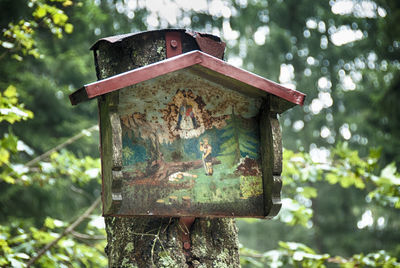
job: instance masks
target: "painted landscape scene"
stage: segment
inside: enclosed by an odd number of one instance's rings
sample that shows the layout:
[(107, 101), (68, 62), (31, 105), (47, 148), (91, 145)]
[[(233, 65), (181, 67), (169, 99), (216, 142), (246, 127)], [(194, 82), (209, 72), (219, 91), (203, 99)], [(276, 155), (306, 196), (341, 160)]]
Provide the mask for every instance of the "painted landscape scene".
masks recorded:
[[(124, 184), (122, 196), (122, 203), (119, 213), (129, 215), (194, 216), (263, 216), (263, 196), (262, 175), (260, 167), (260, 153), (258, 115), (260, 104), (256, 100), (208, 82), (193, 82), (193, 78), (181, 74), (168, 77), (173, 83), (163, 80), (140, 85), (148, 90), (135, 89), (127, 90), (120, 95), (120, 114), (122, 130), (122, 147)], [(176, 79), (183, 85), (187, 79), (195, 85), (189, 87), (176, 85)], [(168, 84), (175, 84), (169, 89)]]

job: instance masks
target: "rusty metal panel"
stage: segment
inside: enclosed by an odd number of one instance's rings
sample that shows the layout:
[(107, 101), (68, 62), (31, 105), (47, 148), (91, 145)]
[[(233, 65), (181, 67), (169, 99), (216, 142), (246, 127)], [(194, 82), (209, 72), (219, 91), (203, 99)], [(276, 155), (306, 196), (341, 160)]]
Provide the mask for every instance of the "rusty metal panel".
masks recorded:
[[(120, 199), (105, 215), (207, 216), (242, 217), (264, 217), (263, 179), (260, 164), (260, 144), (258, 116), (263, 99), (245, 95), (207, 80), (187, 70), (181, 70), (119, 90), (118, 112), (121, 122), (122, 138), (122, 179)], [(106, 195), (111, 189), (104, 189)]]
[(174, 32), (183, 34), (188, 37), (195, 39), (196, 42), (200, 50), (211, 55), (222, 59), (224, 51), (221, 51), (221, 47), (225, 48), (225, 43), (217, 36), (205, 33), (200, 33), (195, 31), (191, 31), (186, 29), (163, 29), (159, 30), (156, 30), (139, 32), (105, 37), (98, 40), (91, 46), (90, 50), (97, 50), (101, 42), (114, 43), (122, 42), (127, 39), (132, 38), (145, 38), (145, 36), (152, 35), (160, 33), (165, 33), (165, 34)]
[(208, 54), (221, 59), (223, 58), (226, 45), (224, 41), (223, 43), (219, 38), (216, 38), (207, 34), (203, 34), (198, 32), (188, 31), (186, 31), (186, 33), (192, 36), (196, 41), (201, 51), (202, 51)]
[(159, 30), (145, 31), (132, 33), (105, 37), (98, 40), (90, 47), (90, 50), (97, 50), (99, 45), (101, 42), (114, 43), (121, 42), (129, 38), (141, 38), (146, 35), (152, 35), (156, 33), (171, 32), (181, 32), (183, 33), (187, 30), (183, 29), (161, 29), (163, 30)]

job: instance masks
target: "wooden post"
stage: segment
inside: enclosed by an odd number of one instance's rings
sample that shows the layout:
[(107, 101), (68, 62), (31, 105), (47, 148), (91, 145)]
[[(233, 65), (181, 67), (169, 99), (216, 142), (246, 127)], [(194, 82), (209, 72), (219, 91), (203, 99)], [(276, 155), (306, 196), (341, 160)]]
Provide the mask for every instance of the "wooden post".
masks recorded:
[[(179, 224), (179, 218), (135, 217), (106, 217), (107, 246), (105, 250), (109, 260), (109, 267), (239, 267), (239, 250), (237, 230), (234, 219), (218, 218), (213, 219), (201, 218), (196, 218), (189, 230), (182, 230), (186, 225)], [(96, 69), (98, 79), (103, 79), (130, 70), (163, 60), (167, 58), (165, 31), (154, 31), (125, 38), (99, 41), (93, 48), (95, 57)], [(113, 115), (112, 109), (118, 105), (118, 98), (108, 97), (98, 97), (99, 105), (104, 112), (100, 113), (101, 136), (104, 142), (110, 142), (111, 146), (102, 146), (102, 171), (112, 173), (106, 176), (112, 179), (112, 196), (102, 196), (117, 201), (121, 197), (119, 193), (121, 172), (120, 153), (119, 149), (121, 141), (112, 137), (119, 136), (112, 132), (118, 131), (120, 122)], [(182, 53), (199, 48), (200, 44), (191, 36), (181, 31), (177, 31), (182, 37)], [(182, 232), (189, 232), (190, 246), (184, 246)], [(112, 148), (112, 152), (106, 152), (104, 148)]]

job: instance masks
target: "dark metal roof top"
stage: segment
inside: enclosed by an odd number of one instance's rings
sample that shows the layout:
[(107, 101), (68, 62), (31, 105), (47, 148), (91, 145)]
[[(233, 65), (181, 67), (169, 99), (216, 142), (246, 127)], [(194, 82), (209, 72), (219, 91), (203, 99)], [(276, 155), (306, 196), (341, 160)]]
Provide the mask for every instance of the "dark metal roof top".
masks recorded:
[(220, 42), (221, 42), (221, 39), (217, 36), (209, 34), (197, 32), (185, 29), (163, 29), (159, 30), (155, 30), (138, 32), (126, 34), (111, 36), (102, 38), (98, 40), (92, 45), (90, 49), (93, 50), (97, 50), (99, 45), (99, 43), (104, 42), (113, 43), (120, 42), (126, 39), (127, 38), (135, 37), (139, 37), (142, 35), (147, 34), (158, 33), (175, 31), (185, 33), (193, 37), (195, 39), (198, 34), (202, 37), (207, 37), (215, 41)]

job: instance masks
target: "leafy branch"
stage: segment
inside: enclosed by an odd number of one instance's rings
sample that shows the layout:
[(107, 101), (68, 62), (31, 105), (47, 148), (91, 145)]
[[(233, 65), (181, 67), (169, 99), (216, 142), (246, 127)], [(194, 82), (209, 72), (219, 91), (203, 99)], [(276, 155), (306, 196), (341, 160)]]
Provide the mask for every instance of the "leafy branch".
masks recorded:
[(101, 198), (102, 197), (98, 197), (84, 213), (80, 216), (71, 224), (55, 239), (49, 243), (44, 246), (37, 254), (36, 256), (30, 259), (27, 263), (27, 267), (29, 267), (33, 264), (44, 254), (52, 247), (56, 245), (62, 238), (72, 232), (78, 225), (82, 223), (82, 221), (89, 217), (89, 216), (93, 211), (100, 204)]
[[(0, 144), (3, 145), (0, 150), (0, 166), (3, 165), (3, 170), (0, 174), (0, 180), (12, 184), (17, 183), (27, 185), (37, 181), (42, 182), (61, 175), (69, 176), (72, 181), (81, 183), (86, 182), (98, 176), (100, 165), (99, 159), (94, 159), (88, 156), (82, 159), (76, 157), (73, 153), (63, 150), (66, 147), (82, 138), (90, 135), (94, 131), (98, 131), (97, 125), (86, 129), (53, 148), (31, 160), (25, 164), (19, 164), (11, 163), (9, 159), (12, 153), (17, 153), (18, 139), (15, 135), (9, 134), (0, 141)], [(46, 162), (43, 162), (47, 159), (50, 159)]]
[(48, 4), (48, 0), (28, 0), (28, 6), (33, 9), (32, 18), (28, 19), (23, 19), (16, 23), (12, 22), (9, 23), (8, 28), (3, 29), (3, 40), (0, 39), (0, 45), (5, 51), (0, 56), (0, 60), (8, 54), (12, 54), (12, 58), (18, 61), (22, 61), (24, 56), (29, 55), (38, 58), (42, 56), (39, 52), (34, 37), (39, 25), (44, 24), (49, 29), (51, 33), (61, 39), (63, 32), (70, 34), (73, 30), (73, 25), (68, 22), (68, 17), (63, 10), (55, 5), (54, 2), (58, 2), (62, 4), (63, 8), (73, 5), (73, 2), (69, 0), (60, 0), (52, 1), (50, 0), (51, 4)]
[(46, 159), (56, 152), (59, 151), (67, 146), (84, 137), (89, 136), (90, 136), (91, 132), (96, 131), (98, 131), (98, 126), (96, 125), (89, 128), (83, 130), (79, 133), (72, 137), (68, 139), (64, 142), (51, 149), (39, 156), (33, 159), (25, 164), (26, 167), (30, 167)]
[(391, 256), (383, 250), (367, 254), (356, 254), (349, 258), (345, 258), (338, 256), (333, 257), (326, 253), (324, 254), (319, 254), (309, 247), (301, 243), (289, 242), (284, 242), (280, 241), (277, 249), (269, 251), (263, 252), (246, 248), (241, 245), (240, 247), (241, 265), (251, 265), (254, 267), (280, 267), (286, 267), (289, 265), (293, 267), (319, 267), (323, 268), (330, 263), (330, 265), (335, 264), (342, 268), (369, 267), (377, 267), (394, 268), (399, 266), (400, 264), (395, 257)]
[(345, 142), (332, 149), (329, 157), (326, 162), (316, 162), (312, 160), (309, 154), (303, 153), (297, 153), (287, 150), (284, 151), (283, 168), (283, 180), (286, 196), (283, 200), (283, 207), (278, 217), (282, 221), (290, 225), (300, 224), (306, 227), (314, 214), (311, 208), (312, 200), (318, 196), (317, 188), (313, 184), (323, 181), (332, 184), (339, 184), (342, 188), (354, 187), (365, 190), (369, 199), (374, 200), (380, 205), (392, 207), (400, 209), (400, 175), (393, 162), (380, 170), (377, 164), (379, 159), (379, 150), (371, 150), (370, 154), (362, 159), (359, 155), (357, 151), (351, 150)]

